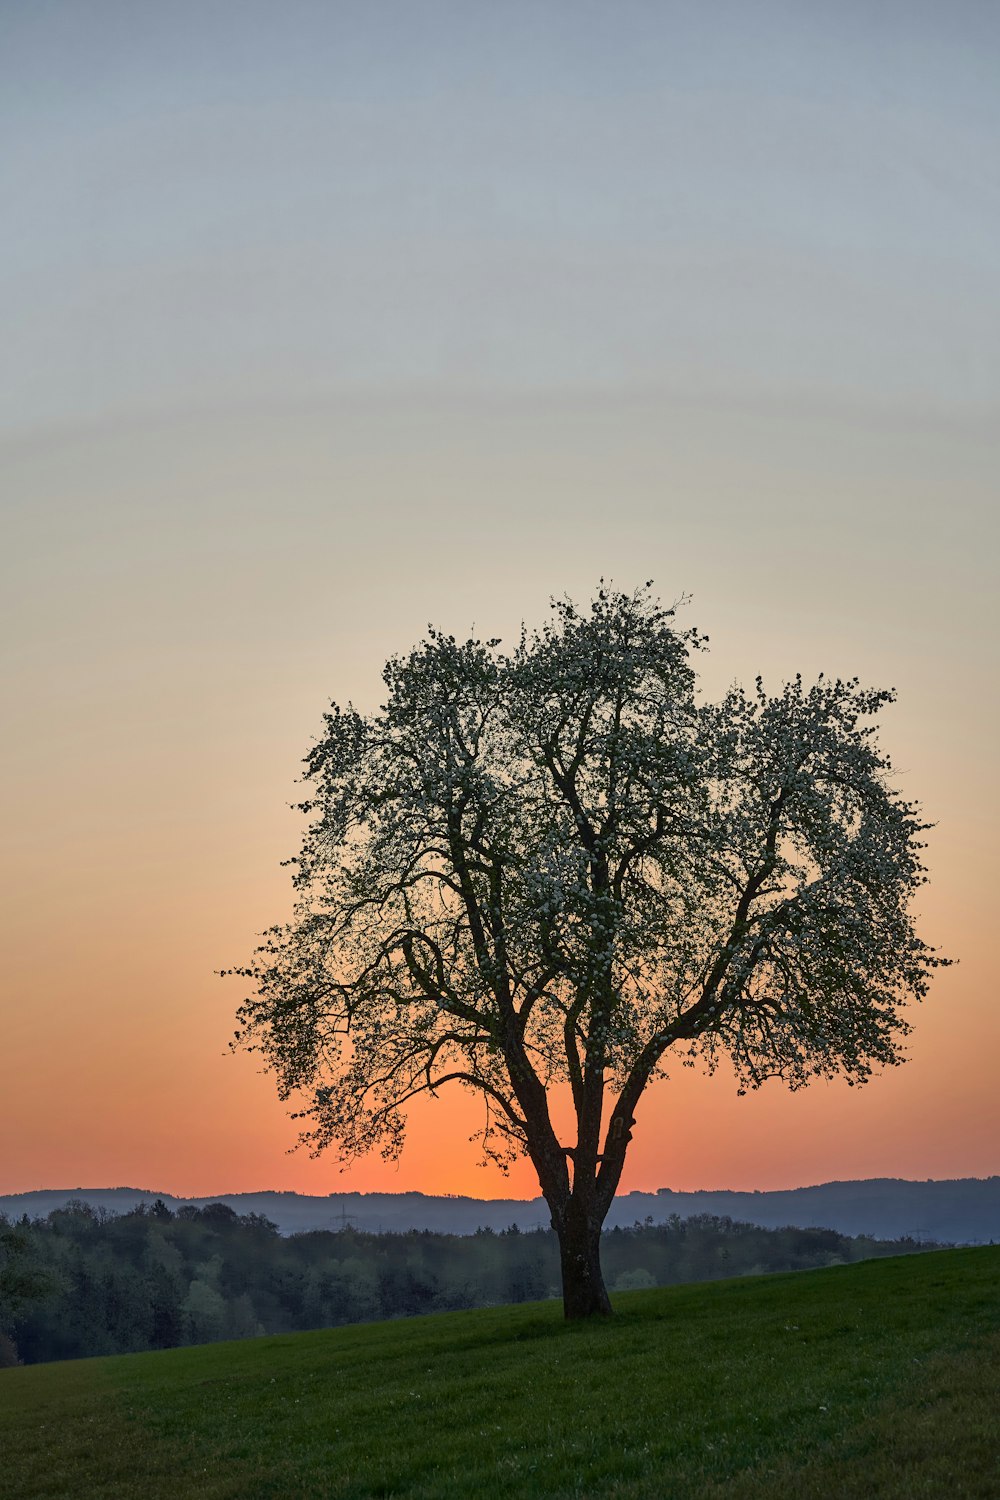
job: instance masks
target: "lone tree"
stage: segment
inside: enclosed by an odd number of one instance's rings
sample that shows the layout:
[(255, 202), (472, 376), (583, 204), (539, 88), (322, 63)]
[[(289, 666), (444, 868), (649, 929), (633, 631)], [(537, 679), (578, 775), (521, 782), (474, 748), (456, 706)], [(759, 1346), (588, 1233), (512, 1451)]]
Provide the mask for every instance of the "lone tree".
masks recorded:
[[(344, 1158), (401, 1151), (408, 1101), (453, 1083), (478, 1093), (484, 1103), (483, 1154), (504, 1164), (523, 1152), (532, 1160), (559, 1239), (566, 1317), (611, 1312), (600, 1266), (600, 1230), (621, 1178), (638, 1100), (670, 1054), (713, 1067), (728, 1054), (743, 1090), (778, 1076), (795, 1089), (816, 1075), (863, 1083), (876, 1067), (901, 1062), (902, 1004), (923, 996), (940, 957), (916, 936), (907, 905), (923, 878), (920, 810), (894, 790), (870, 720), (895, 695), (843, 680), (791, 681), (777, 695), (732, 688), (718, 705), (696, 702), (691, 656), (705, 643), (644, 587), (631, 596), (602, 586), (588, 609), (555, 602), (551, 620), (505, 655), (498, 640), (459, 640), (436, 631), (385, 667), (386, 705), (370, 716), (333, 706), (305, 763), (310, 823), (295, 865), (296, 909), (292, 924), (269, 929), (244, 975), (255, 982), (233, 1043), (262, 1053), (284, 1099), (304, 1097), (302, 1141), (316, 1152), (335, 1144)], [(553, 1122), (551, 1089), (562, 1083), (573, 1103), (574, 1138), (564, 1141)]]

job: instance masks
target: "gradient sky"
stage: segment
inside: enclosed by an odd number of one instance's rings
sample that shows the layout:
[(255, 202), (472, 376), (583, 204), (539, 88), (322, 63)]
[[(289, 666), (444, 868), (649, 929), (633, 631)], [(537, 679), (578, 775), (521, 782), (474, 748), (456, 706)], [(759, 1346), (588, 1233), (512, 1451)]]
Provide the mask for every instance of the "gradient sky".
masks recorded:
[(686, 618), (712, 636), (704, 686), (824, 670), (900, 689), (884, 728), (905, 788), (934, 818), (922, 931), (962, 963), (941, 975), (915, 1019), (909, 1064), (857, 1091), (832, 1083), (792, 1096), (777, 1082), (741, 1101), (730, 1079), (678, 1074), (645, 1098), (623, 1187), (782, 1187), (839, 1177), (988, 1175), (1000, 1171), (994, 935), (997, 870), (996, 518), (1000, 420), (1000, 10), (991, 4), (502, 3), (176, 3), (38, 0), (0, 5), (0, 388), (4, 704), (4, 964), (0, 1053), (0, 1190), (126, 1183), (197, 1194), (257, 1188), (534, 1192), (530, 1168), (504, 1178), (475, 1164), (476, 1109), (460, 1099), (421, 1106), (400, 1168), (285, 1155), (296, 1133), (252, 1059), (226, 1053), (240, 992), (212, 971), (246, 959), (261, 928), (289, 912), (286, 858), (298, 844), (295, 775), (330, 697), (375, 706), (383, 660), (435, 624), (505, 636), (542, 617), (550, 594), (588, 595), (599, 576), (695, 596)]

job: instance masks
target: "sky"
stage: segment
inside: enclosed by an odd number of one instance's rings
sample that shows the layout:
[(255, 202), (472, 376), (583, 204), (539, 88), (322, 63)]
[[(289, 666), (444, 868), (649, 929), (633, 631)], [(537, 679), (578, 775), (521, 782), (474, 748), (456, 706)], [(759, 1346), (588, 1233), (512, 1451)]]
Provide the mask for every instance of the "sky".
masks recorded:
[(988, 3), (591, 3), (587, 0), (308, 1), (0, 2), (0, 491), (4, 704), (0, 1191), (127, 1184), (195, 1195), (266, 1188), (533, 1195), (529, 1166), (504, 1177), (477, 1164), (478, 1110), (461, 1096), (421, 1104), (400, 1166), (290, 1154), (297, 1132), (256, 1059), (227, 1051), (241, 992), (214, 971), (247, 960), (260, 930), (291, 912), (286, 858), (298, 847), (297, 774), (330, 699), (376, 708), (383, 662), (434, 625), (507, 638), (544, 617), (551, 595), (589, 596), (602, 575), (628, 590), (649, 577), (711, 640), (703, 688), (824, 671), (899, 689), (882, 738), (932, 822), (920, 932), (960, 963), (940, 974), (913, 1020), (908, 1063), (858, 1090), (837, 1083), (737, 1097), (732, 1078), (677, 1072), (645, 1096), (622, 1188), (780, 1188), (838, 1178), (986, 1176), (1000, 1171), (994, 935), (997, 878), (996, 501), (1000, 437), (1000, 10)]

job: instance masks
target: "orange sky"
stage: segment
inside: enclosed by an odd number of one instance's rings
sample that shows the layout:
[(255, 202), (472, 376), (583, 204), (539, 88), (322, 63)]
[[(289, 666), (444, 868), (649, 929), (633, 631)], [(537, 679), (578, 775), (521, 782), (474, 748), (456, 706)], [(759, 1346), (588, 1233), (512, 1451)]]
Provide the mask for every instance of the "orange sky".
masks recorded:
[(267, 1188), (532, 1194), (531, 1174), (479, 1169), (463, 1100), (422, 1104), (400, 1167), (288, 1156), (295, 1132), (252, 1059), (227, 1054), (239, 992), (212, 972), (248, 959), (257, 932), (289, 912), (286, 859), (297, 847), (294, 779), (329, 698), (376, 704), (383, 661), (435, 625), (510, 638), (562, 591), (586, 598), (601, 575), (628, 589), (652, 576), (664, 597), (693, 594), (688, 620), (712, 636), (704, 687), (825, 671), (900, 690), (884, 730), (905, 790), (934, 818), (922, 932), (961, 964), (941, 974), (915, 1020), (909, 1064), (859, 1091), (836, 1085), (737, 1099), (731, 1081), (679, 1072), (645, 1099), (623, 1187), (774, 1187), (861, 1176), (941, 1177), (1000, 1173), (999, 1026), (992, 958), (998, 877), (997, 506), (1000, 436), (997, 16), (978, 5), (910, 11), (904, 26), (880, 9), (761, 6), (720, 23), (713, 8), (630, 7), (525, 6), (257, 7), (121, 7), (61, 1), (8, 16), (0, 71), (4, 198), (15, 231), (0, 244), (1, 649), (4, 674), (0, 1190), (127, 1184), (193, 1194)]
[[(335, 1162), (285, 1154), (295, 1132), (251, 1059), (227, 1054), (239, 986), (212, 973), (248, 956), (256, 933), (290, 909), (285, 858), (297, 845), (294, 778), (328, 697), (374, 703), (385, 655), (417, 638), (426, 619), (512, 636), (521, 618), (538, 619), (554, 586), (587, 593), (600, 557), (623, 583), (657, 571), (666, 592), (695, 591), (689, 617), (713, 638), (702, 668), (707, 691), (720, 692), (732, 677), (829, 670), (897, 684), (901, 697), (884, 724), (906, 788), (934, 817), (923, 932), (961, 963), (940, 975), (916, 1019), (909, 1064), (861, 1090), (823, 1084), (791, 1097), (776, 1083), (741, 1101), (725, 1076), (703, 1081), (683, 1070), (646, 1096), (624, 1186), (778, 1187), (838, 1177), (987, 1175), (997, 1170), (997, 1026), (991, 967), (995, 840), (993, 701), (980, 690), (990, 669), (988, 554), (928, 503), (959, 443), (947, 430), (924, 437), (920, 475), (910, 433), (890, 423), (853, 437), (856, 468), (913, 464), (911, 523), (880, 542), (865, 495), (822, 477), (814, 490), (845, 488), (843, 529), (814, 527), (772, 452), (793, 470), (843, 451), (851, 423), (687, 409), (684, 445), (662, 444), (641, 410), (603, 411), (603, 426), (576, 417), (576, 450), (565, 441), (565, 412), (517, 463), (496, 449), (496, 413), (467, 407), (460, 441), (441, 445), (446, 413), (415, 404), (391, 418), (398, 446), (389, 459), (375, 447), (388, 419), (354, 407), (318, 436), (309, 413), (276, 439), (231, 422), (193, 423), (22, 446), (14, 472), (26, 501), (19, 520), (22, 564), (10, 584), (25, 632), (15, 653), (18, 724), (8, 743), (5, 1058), (0, 1190), (124, 1183), (190, 1193), (286, 1186), (305, 1191), (389, 1188), (499, 1195), (508, 1190), (498, 1172), (477, 1167), (468, 1102), (445, 1096), (415, 1112), (411, 1143), (399, 1169), (365, 1161), (341, 1177)], [(427, 525), (421, 567), (409, 568), (413, 535), (388, 536), (387, 496), (406, 492), (429, 514), (436, 479), (446, 493)], [(624, 452), (636, 469), (628, 495), (607, 514), (571, 524), (579, 491), (610, 492)], [(700, 518), (675, 520), (660, 495), (696, 494)], [(756, 584), (771, 549), (790, 533), (770, 589)], [(81, 521), (57, 527), (53, 511), (63, 494), (79, 501)], [(325, 506), (350, 484), (365, 520)], [(339, 445), (340, 432), (373, 445), (367, 465)], [(282, 512), (264, 502), (285, 485), (297, 498)], [(346, 550), (336, 545), (340, 526), (364, 529)], [(535, 514), (531, 555), (521, 553), (527, 515)], [(860, 552), (853, 537), (862, 520), (875, 540)], [(974, 475), (975, 446), (963, 433), (966, 476)], [(534, 1189), (527, 1169), (510, 1179), (519, 1194)], [(723, 459), (711, 447), (720, 430), (730, 439)], [(480, 497), (474, 516), (462, 509), (466, 493)], [(139, 474), (148, 504), (133, 504)]]

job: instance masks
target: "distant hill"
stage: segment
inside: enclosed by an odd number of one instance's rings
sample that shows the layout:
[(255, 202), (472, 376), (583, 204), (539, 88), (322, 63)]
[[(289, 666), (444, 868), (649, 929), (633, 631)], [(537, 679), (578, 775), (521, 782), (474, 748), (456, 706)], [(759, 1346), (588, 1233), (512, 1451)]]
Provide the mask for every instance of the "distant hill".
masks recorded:
[[(910, 1181), (892, 1178), (837, 1182), (776, 1192), (701, 1191), (684, 1193), (661, 1187), (656, 1193), (633, 1192), (616, 1198), (607, 1221), (607, 1227), (626, 1226), (650, 1217), (657, 1222), (676, 1214), (683, 1218), (698, 1214), (723, 1215), (765, 1227), (825, 1227), (844, 1234), (893, 1239), (903, 1236), (961, 1244), (1000, 1242), (1000, 1175), (984, 1179)], [(119, 1213), (160, 1198), (173, 1209), (185, 1204), (226, 1203), (239, 1213), (261, 1213), (276, 1223), (284, 1235), (314, 1229), (334, 1229), (346, 1224), (371, 1232), (400, 1232), (416, 1228), (466, 1235), (481, 1227), (499, 1230), (516, 1223), (522, 1230), (548, 1226), (549, 1214), (542, 1198), (482, 1200), (468, 1197), (438, 1197), (416, 1193), (337, 1193), (324, 1197), (268, 1191), (185, 1198), (149, 1189), (75, 1187), (0, 1196), (0, 1212), (9, 1218), (42, 1217), (74, 1198)]]

